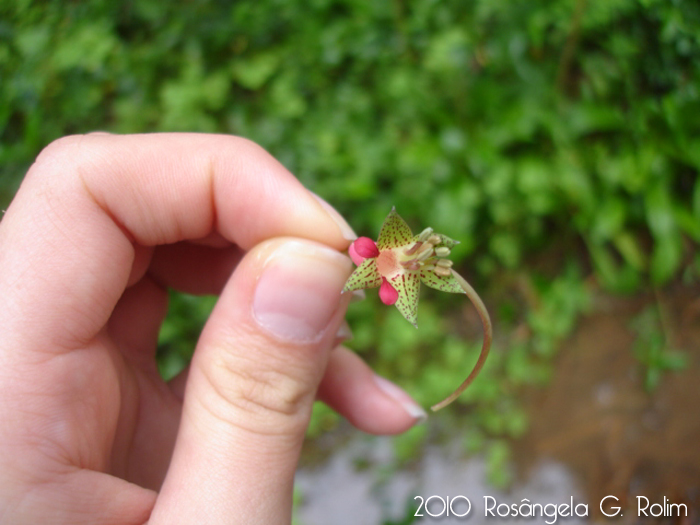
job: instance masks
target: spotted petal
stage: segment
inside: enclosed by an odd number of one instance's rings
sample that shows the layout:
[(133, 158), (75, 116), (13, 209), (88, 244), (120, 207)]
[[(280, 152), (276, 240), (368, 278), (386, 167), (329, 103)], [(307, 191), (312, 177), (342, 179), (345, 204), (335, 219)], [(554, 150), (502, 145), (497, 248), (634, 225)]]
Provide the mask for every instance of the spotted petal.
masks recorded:
[(406, 319), (417, 328), (417, 309), (419, 297), (420, 285), (420, 281), (418, 273), (414, 272), (401, 272), (389, 280), (392, 285), (397, 291), (399, 295), (395, 305)]
[(382, 282), (382, 278), (377, 269), (376, 259), (373, 258), (369, 259), (365, 259), (360, 266), (355, 269), (348, 279), (342, 291), (345, 292), (369, 288), (375, 288), (380, 286)]
[(412, 241), (413, 236), (409, 226), (398, 214), (393, 207), (382, 226), (377, 242), (377, 246), (380, 251), (390, 248), (394, 248), (400, 246), (404, 246)]
[(451, 293), (465, 293), (464, 289), (463, 289), (453, 275), (451, 274), (445, 277), (437, 275), (436, 273), (430, 270), (422, 270), (420, 273), (420, 279), (425, 285), (438, 290)]

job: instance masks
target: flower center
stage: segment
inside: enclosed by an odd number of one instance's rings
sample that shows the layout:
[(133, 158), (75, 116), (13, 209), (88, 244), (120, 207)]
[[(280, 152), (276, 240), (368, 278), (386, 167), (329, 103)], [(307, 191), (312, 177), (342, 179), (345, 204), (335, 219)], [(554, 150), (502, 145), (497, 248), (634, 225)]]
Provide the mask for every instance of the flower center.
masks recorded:
[(398, 262), (396, 253), (391, 249), (387, 249), (382, 251), (381, 251), (376, 260), (377, 270), (384, 277), (389, 278), (393, 276), (402, 269)]

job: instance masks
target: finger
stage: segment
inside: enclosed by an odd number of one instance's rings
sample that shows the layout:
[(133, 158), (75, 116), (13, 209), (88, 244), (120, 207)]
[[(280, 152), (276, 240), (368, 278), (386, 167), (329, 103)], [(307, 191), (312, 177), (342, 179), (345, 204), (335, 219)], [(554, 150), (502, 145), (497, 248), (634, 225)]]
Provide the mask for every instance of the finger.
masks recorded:
[(348, 258), (317, 243), (287, 239), (270, 241), (255, 249), (242, 260), (223, 292), (201, 336), (190, 367), (179, 434), (170, 468), (149, 524), (229, 522), (233, 515), (239, 523), (283, 523), (290, 518), (294, 473), (317, 388), (326, 366), (328, 354), (342, 320), (349, 297), (340, 293), (353, 265)]
[(427, 417), (426, 412), (405, 392), (396, 385), (377, 375), (367, 366), (361, 358), (347, 348), (340, 346), (330, 354), (329, 362), (318, 391), (319, 398), (346, 418), (359, 429), (372, 434), (396, 434), (407, 430), (416, 424), (424, 421)]
[(243, 256), (243, 251), (238, 247), (231, 245), (222, 248), (198, 245), (188, 242), (180, 242), (171, 245), (159, 246), (155, 251), (147, 274), (163, 287), (170, 287), (183, 292), (200, 295), (205, 294), (212, 294), (216, 295), (220, 293), (235, 267)]
[(34, 163), (0, 226), (0, 289), (4, 290), (0, 319), (4, 341), (15, 346), (30, 338), (32, 345), (40, 348), (74, 347), (85, 343), (102, 328), (129, 280), (135, 256), (132, 243), (148, 246), (205, 238), (214, 232), (245, 250), (267, 238), (286, 235), (308, 238), (342, 250), (347, 246), (350, 230), (263, 149), (246, 140), (235, 137), (191, 134), (113, 135), (101, 134), (65, 138), (49, 146)]
[(55, 472), (31, 473), (37, 479), (33, 484), (33, 490), (15, 491), (14, 498), (3, 500), (2, 517), (4, 523), (30, 524), (45, 523), (80, 525), (141, 525), (146, 523), (156, 497), (156, 493), (112, 476), (91, 470), (73, 468), (59, 474)]
[(174, 445), (181, 409), (181, 398), (175, 397), (160, 377), (155, 358), (159, 329), (167, 311), (167, 291), (146, 277), (126, 290), (115, 308), (108, 325), (108, 332), (121, 354), (132, 366), (129, 373), (123, 373), (120, 408), (111, 448), (111, 472), (144, 487), (158, 490), (164, 478)]
[(138, 368), (157, 374), (156, 364), (154, 359), (160, 327), (167, 313), (168, 299), (166, 290), (155, 283), (149, 278), (143, 278), (125, 291), (114, 309), (108, 325), (108, 332), (127, 360)]
[(189, 375), (190, 365), (188, 364), (185, 368), (168, 382), (168, 386), (173, 396), (177, 399), (181, 401), (184, 399), (184, 394), (187, 381)]
[(130, 274), (127, 283), (127, 287), (131, 286), (140, 280), (146, 273), (150, 265), (154, 250), (153, 247), (150, 247), (138, 245), (133, 245), (134, 253)]

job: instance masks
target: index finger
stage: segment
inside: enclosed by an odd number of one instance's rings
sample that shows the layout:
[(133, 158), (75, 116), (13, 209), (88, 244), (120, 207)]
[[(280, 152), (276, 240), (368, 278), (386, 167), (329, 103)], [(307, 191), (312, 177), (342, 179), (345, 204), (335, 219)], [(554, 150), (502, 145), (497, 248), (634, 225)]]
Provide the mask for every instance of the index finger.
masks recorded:
[(245, 139), (225, 135), (180, 134), (117, 135), (92, 134), (64, 138), (47, 147), (34, 163), (0, 225), (0, 283), (6, 308), (0, 308), (0, 323), (7, 329), (5, 343), (27, 336), (70, 346), (93, 337), (104, 325), (126, 285), (134, 260), (134, 244), (152, 246), (205, 237), (214, 232), (245, 250), (270, 237), (289, 236), (311, 239), (344, 250), (353, 234), (339, 216), (314, 197), (284, 167), (260, 147)]

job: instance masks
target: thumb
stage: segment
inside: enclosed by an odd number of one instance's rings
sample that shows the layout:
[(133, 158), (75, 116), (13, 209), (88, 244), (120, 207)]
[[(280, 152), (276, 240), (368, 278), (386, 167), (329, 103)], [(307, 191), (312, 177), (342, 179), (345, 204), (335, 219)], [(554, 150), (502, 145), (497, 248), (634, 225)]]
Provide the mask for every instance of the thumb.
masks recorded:
[(222, 294), (202, 334), (192, 362), (185, 394), (181, 424), (171, 465), (148, 525), (183, 523), (284, 523), (290, 521), (294, 474), (316, 391), (325, 369), (328, 353), (349, 301), (340, 292), (351, 271), (351, 260), (335, 251), (315, 242), (292, 239), (274, 239), (254, 248), (240, 263)]

